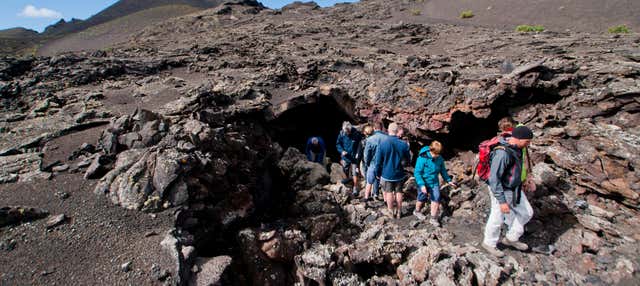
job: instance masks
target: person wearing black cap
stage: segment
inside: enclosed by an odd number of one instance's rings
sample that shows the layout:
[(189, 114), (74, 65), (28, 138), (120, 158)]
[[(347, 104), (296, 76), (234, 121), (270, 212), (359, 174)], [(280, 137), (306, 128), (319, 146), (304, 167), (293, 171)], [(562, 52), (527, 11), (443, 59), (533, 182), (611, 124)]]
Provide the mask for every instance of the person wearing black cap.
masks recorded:
[(491, 168), (488, 182), (491, 195), (491, 211), (485, 228), (483, 246), (491, 255), (501, 257), (505, 254), (496, 248), (499, 239), (501, 226), (504, 222), (508, 227), (508, 231), (501, 243), (523, 251), (528, 250), (528, 245), (518, 240), (524, 232), (524, 225), (532, 218), (533, 210), (522, 190), (522, 149), (527, 147), (533, 138), (533, 132), (525, 126), (519, 126), (514, 128), (510, 137), (500, 138), (500, 144), (493, 149), (491, 156)]

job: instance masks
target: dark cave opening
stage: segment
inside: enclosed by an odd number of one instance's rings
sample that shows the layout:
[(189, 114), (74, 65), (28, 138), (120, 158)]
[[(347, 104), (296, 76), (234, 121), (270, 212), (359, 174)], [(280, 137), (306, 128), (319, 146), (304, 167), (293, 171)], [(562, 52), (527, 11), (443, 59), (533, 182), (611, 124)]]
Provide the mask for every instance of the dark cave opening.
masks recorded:
[(327, 152), (327, 156), (338, 162), (339, 155), (335, 147), (335, 143), (342, 125), (343, 121), (353, 121), (344, 108), (338, 104), (334, 98), (329, 96), (320, 96), (316, 103), (309, 103), (298, 106), (286, 111), (277, 118), (270, 122), (270, 127), (273, 134), (273, 138), (285, 149), (289, 147), (295, 147), (304, 153), (308, 138), (315, 136), (321, 137), (324, 141)]
[[(532, 88), (521, 88), (515, 93), (506, 93), (494, 101), (491, 106), (491, 114), (486, 118), (477, 118), (472, 113), (468, 113), (457, 111), (452, 114), (448, 129), (448, 133), (428, 133), (425, 137), (416, 139), (418, 144), (412, 144), (412, 149), (415, 157), (421, 147), (426, 146), (434, 140), (438, 140), (444, 145), (443, 156), (446, 160), (456, 156), (458, 153), (466, 151), (478, 152), (478, 146), (482, 141), (487, 140), (499, 134), (498, 123), (502, 118), (509, 116), (514, 116), (520, 108), (524, 108), (531, 105), (542, 104), (553, 104), (559, 101), (561, 97), (557, 92)], [(519, 122), (529, 125), (533, 122)]]
[(456, 111), (453, 114), (449, 126), (449, 133), (432, 133), (428, 134), (424, 137), (415, 139), (417, 144), (410, 144), (415, 158), (422, 147), (427, 146), (434, 140), (441, 142), (443, 146), (443, 151), (442, 156), (447, 160), (455, 157), (458, 153), (466, 151), (478, 152), (478, 145), (483, 141), (492, 138), (498, 134), (498, 121), (509, 114), (506, 111), (502, 112), (494, 112), (487, 118), (476, 118), (473, 114)]

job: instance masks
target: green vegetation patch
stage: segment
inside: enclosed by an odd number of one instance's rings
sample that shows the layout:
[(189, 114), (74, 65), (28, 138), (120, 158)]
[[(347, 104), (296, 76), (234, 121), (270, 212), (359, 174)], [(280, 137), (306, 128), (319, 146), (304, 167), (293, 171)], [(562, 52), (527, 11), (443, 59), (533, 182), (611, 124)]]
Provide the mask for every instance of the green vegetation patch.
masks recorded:
[(533, 25), (535, 26), (527, 25), (520, 25), (516, 27), (516, 31), (519, 32), (541, 32), (545, 30), (544, 26), (540, 25)]
[(422, 14), (422, 11), (419, 9), (411, 9), (410, 11), (412, 15), (417, 16), (418, 16)]
[(625, 34), (630, 33), (630, 29), (625, 25), (619, 25), (617, 26), (609, 27), (608, 32), (614, 34), (619, 34), (623, 33)]
[(460, 17), (461, 19), (465, 19), (474, 17), (473, 11), (471, 10), (465, 10), (460, 13)]

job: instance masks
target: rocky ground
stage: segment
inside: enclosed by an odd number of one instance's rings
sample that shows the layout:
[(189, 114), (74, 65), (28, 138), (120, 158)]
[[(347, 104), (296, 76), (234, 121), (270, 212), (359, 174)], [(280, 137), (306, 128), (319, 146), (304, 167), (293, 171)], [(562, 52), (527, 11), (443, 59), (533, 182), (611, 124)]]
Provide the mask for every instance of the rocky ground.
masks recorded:
[[(227, 5), (174, 19), (144, 30), (118, 49), (25, 59), (4, 58), (0, 64), (0, 166), (2, 204), (0, 237), (4, 253), (0, 280), (7, 284), (57, 283), (100, 284), (246, 284), (263, 285), (319, 284), (358, 285), (638, 284), (639, 190), (640, 36), (578, 33), (520, 33), (438, 23), (428, 24), (397, 17), (411, 6), (400, 1), (367, 1), (322, 10), (312, 4), (293, 4), (277, 12), (250, 5)], [(348, 197), (348, 188), (336, 182), (338, 168), (307, 163), (297, 149), (311, 132), (332, 139), (344, 118), (360, 124), (376, 118), (402, 123), (408, 129), (413, 150), (434, 139), (444, 142), (448, 167), (462, 187), (447, 192), (443, 228), (436, 229), (412, 218), (411, 194), (402, 219), (394, 221), (381, 215), (381, 203), (363, 203)], [(536, 138), (531, 149), (538, 192), (530, 197), (536, 213), (524, 238), (534, 249), (527, 253), (509, 251), (504, 259), (492, 259), (478, 247), (489, 201), (485, 187), (470, 180), (474, 146), (495, 134), (498, 119), (509, 114), (534, 129)]]

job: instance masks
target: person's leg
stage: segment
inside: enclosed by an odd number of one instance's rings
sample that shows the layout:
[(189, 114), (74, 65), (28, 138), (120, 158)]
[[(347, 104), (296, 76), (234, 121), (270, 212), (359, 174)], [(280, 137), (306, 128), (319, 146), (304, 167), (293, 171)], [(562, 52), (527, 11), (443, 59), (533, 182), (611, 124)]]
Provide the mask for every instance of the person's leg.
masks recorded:
[(348, 183), (348, 179), (350, 174), (349, 172), (349, 168), (350, 164), (343, 159), (340, 162), (340, 163), (342, 166), (343, 174), (343, 178), (342, 183), (344, 184)]
[(383, 196), (387, 206), (387, 210), (388, 210), (390, 215), (393, 216), (393, 207), (395, 202), (393, 198), (394, 194), (393, 193), (389, 187), (389, 182), (383, 181), (382, 180), (381, 185), (383, 193)]
[(428, 189), (431, 203), (430, 204), (430, 213), (432, 218), (436, 218), (437, 219), (440, 202), (440, 194), (439, 187), (429, 187)]
[(354, 196), (358, 196), (359, 194), (358, 175), (359, 172), (357, 164), (351, 164), (351, 172), (353, 183), (352, 193)]
[(374, 176), (374, 180), (373, 184), (372, 191), (373, 196), (378, 197), (379, 195), (380, 183), (378, 179)]
[(364, 195), (364, 199), (369, 199), (371, 194), (372, 185), (368, 183), (366, 183), (365, 188)]
[(504, 217), (500, 210), (499, 203), (490, 190), (491, 208), (490, 213), (487, 222), (485, 226), (484, 237), (483, 243), (488, 246), (495, 248), (499, 239), (500, 234), (500, 230), (504, 219)]
[(414, 211), (414, 215), (418, 218), (422, 220), (426, 218), (421, 212), (423, 207), (425, 203), (428, 199), (428, 196), (425, 192), (424, 194), (419, 186), (417, 189), (416, 204), (416, 206)]
[(513, 218), (510, 222), (508, 231), (505, 236), (508, 240), (513, 241), (518, 241), (524, 232), (524, 225), (532, 218), (533, 214), (533, 210), (525, 194), (523, 194), (521, 198), (520, 203), (513, 208), (514, 212)]
[(365, 175), (366, 182), (364, 198), (366, 199), (370, 198), (373, 187), (373, 183), (375, 182), (375, 175), (373, 169), (374, 168), (369, 168), (366, 173)]
[(402, 191), (399, 191), (395, 193), (395, 198), (397, 205), (397, 218), (400, 218), (402, 215), (402, 211), (403, 195)]

